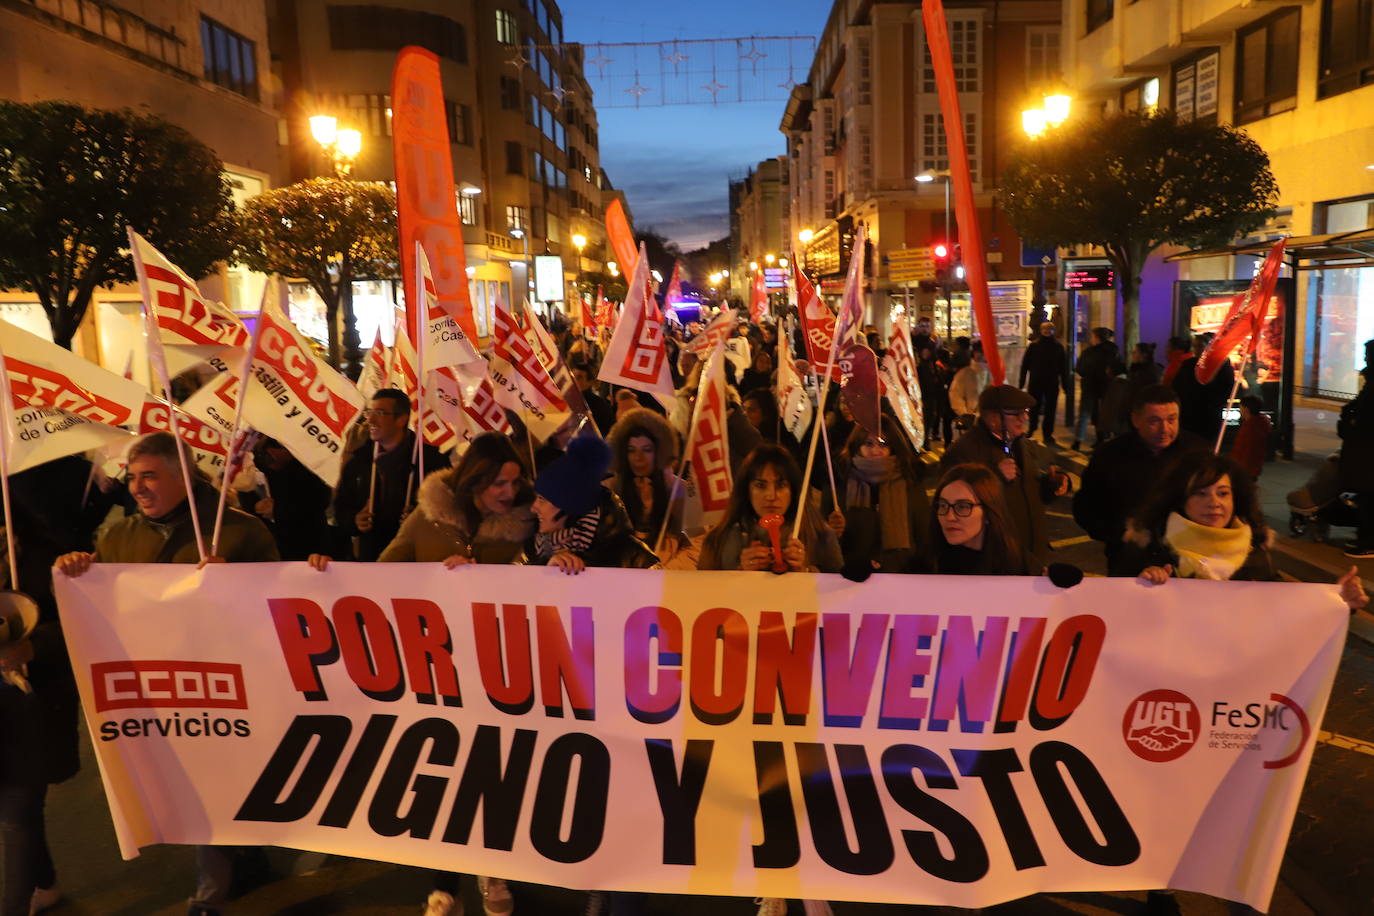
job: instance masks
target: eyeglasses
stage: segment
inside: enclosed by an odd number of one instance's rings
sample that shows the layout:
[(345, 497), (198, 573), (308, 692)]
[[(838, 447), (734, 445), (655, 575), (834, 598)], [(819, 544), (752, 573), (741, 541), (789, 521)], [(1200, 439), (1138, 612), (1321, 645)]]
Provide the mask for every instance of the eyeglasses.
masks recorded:
[(399, 412), (380, 409), (367, 408), (363, 412), (363, 418), (378, 417), (400, 416)]
[(971, 515), (975, 507), (983, 505), (982, 503), (966, 500), (958, 500), (951, 502), (941, 499), (937, 499), (934, 504), (934, 509), (937, 516), (947, 516), (952, 510), (956, 517), (965, 518)]

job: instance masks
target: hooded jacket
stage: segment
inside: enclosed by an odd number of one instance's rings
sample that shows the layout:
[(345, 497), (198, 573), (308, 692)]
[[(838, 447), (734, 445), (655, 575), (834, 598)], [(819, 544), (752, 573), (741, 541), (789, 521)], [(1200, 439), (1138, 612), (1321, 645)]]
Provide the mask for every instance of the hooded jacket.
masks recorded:
[[(654, 444), (655, 470), (663, 476), (665, 495), (669, 496), (672, 514), (668, 528), (669, 533), (681, 533), (683, 528), (683, 514), (686, 494), (685, 487), (672, 470), (678, 454), (677, 437), (664, 415), (642, 408), (637, 408), (628, 412), (615, 423), (607, 437), (607, 442), (611, 450), (611, 476), (606, 485), (624, 502), (627, 494), (623, 491), (626, 484), (632, 485), (633, 476), (628, 463), (628, 444), (632, 431), (642, 430), (648, 433)], [(646, 532), (650, 538), (657, 538), (656, 524), (653, 532)], [(676, 484), (677, 499), (671, 499)]]
[(484, 517), (475, 532), (470, 531), (465, 515), (456, 503), (457, 468), (449, 468), (426, 476), (419, 489), (417, 509), (406, 518), (396, 536), (379, 556), (379, 562), (437, 562), (459, 553), (468, 554), (480, 563), (513, 563), (521, 561), (525, 541), (533, 535), (537, 522), (531, 510), (528, 492), (522, 494), (524, 501), (504, 513)]

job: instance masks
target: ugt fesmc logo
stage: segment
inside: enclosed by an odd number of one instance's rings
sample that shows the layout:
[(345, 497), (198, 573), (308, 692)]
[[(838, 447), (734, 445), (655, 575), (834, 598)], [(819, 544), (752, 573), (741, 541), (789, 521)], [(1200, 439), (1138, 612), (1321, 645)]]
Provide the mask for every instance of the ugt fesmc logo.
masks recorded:
[(1180, 758), (1197, 743), (1200, 730), (1200, 716), (1196, 704), (1184, 693), (1167, 689), (1156, 689), (1142, 694), (1128, 706), (1123, 721), (1123, 736), (1129, 749), (1142, 759), (1153, 762), (1167, 762)]
[(242, 667), (237, 664), (161, 660), (98, 662), (90, 666), (96, 712), (129, 708), (206, 708), (248, 709)]

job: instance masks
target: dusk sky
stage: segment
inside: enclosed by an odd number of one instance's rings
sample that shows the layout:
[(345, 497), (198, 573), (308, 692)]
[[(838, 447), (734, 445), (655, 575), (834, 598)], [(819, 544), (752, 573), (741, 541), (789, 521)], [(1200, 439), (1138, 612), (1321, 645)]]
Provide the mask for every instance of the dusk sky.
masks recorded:
[[(785, 153), (785, 139), (778, 129), (787, 92), (780, 84), (790, 78), (804, 82), (812, 60), (809, 43), (762, 42), (742, 45), (747, 53), (758, 48), (762, 70), (741, 81), (739, 59), (732, 46), (682, 45), (686, 75), (671, 78), (665, 88), (658, 76), (664, 67), (656, 48), (603, 49), (603, 56), (612, 62), (586, 66), (596, 97), (602, 164), (613, 184), (627, 193), (636, 228), (654, 228), (689, 251), (728, 234), (727, 181), (742, 175), (759, 160)], [(699, 0), (663, 7), (596, 0), (567, 0), (561, 3), (566, 40), (594, 46), (597, 42), (650, 42), (766, 36), (818, 36), (832, 7), (830, 0), (795, 0), (789, 3), (730, 0)], [(721, 89), (719, 104), (649, 105), (664, 90), (681, 90), (706, 98), (712, 63)], [(631, 74), (637, 70), (645, 73), (639, 85), (647, 87), (640, 109), (613, 107), (631, 97), (621, 88), (635, 85)], [(766, 95), (771, 101), (733, 101), (740, 90), (748, 96)], [(676, 17), (653, 17), (654, 11), (679, 10)], [(596, 58), (598, 49), (588, 48), (587, 59)]]

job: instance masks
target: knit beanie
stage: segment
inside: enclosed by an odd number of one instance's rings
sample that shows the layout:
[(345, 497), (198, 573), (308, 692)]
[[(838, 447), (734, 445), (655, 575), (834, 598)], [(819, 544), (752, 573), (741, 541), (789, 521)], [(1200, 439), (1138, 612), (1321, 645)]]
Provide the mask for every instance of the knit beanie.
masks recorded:
[(605, 475), (611, 459), (610, 449), (602, 439), (595, 437), (578, 437), (571, 440), (564, 455), (551, 463), (537, 476), (534, 490), (572, 519), (590, 513), (600, 502), (601, 482)]

